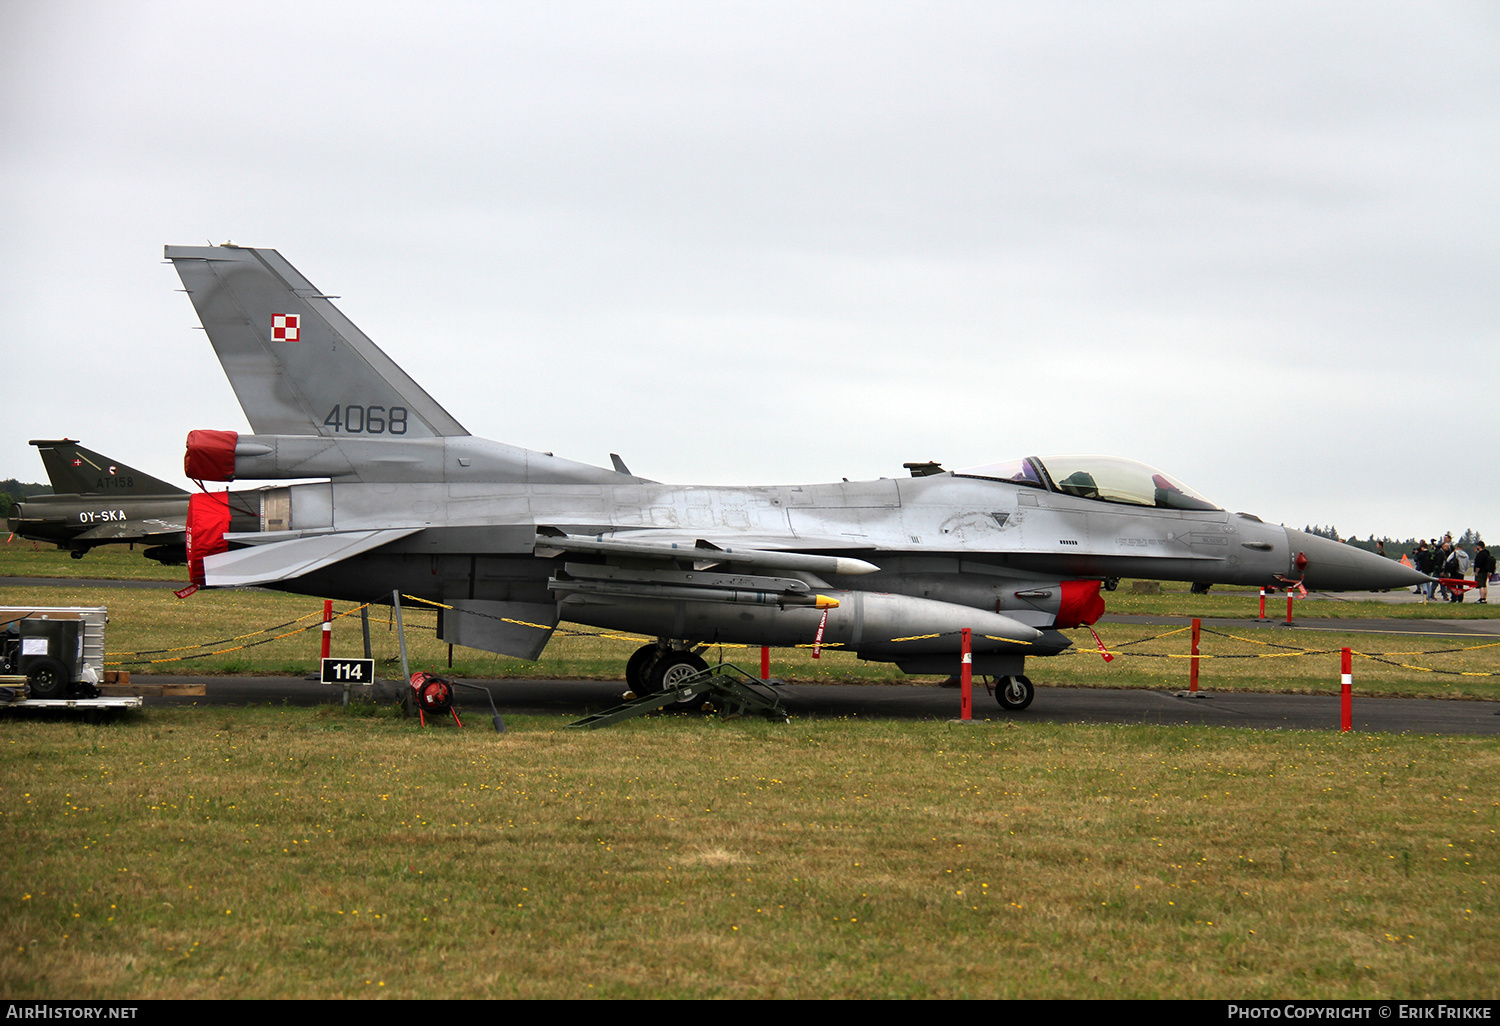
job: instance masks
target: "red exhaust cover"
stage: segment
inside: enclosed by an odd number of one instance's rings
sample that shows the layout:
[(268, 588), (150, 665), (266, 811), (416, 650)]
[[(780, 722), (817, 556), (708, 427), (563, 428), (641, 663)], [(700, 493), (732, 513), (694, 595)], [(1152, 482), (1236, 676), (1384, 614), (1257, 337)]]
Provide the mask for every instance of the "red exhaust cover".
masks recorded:
[(1061, 581), (1061, 598), (1056, 627), (1062, 630), (1095, 623), (1105, 611), (1105, 603), (1100, 594), (1101, 582), (1096, 580)]
[(205, 583), (203, 560), (206, 556), (226, 551), (229, 547), (223, 537), (229, 528), (231, 516), (227, 491), (220, 493), (195, 493), (190, 496), (186, 529), (188, 562), (191, 582), (200, 586)]
[(192, 430), (188, 436), (184, 464), (186, 476), (192, 480), (229, 482), (234, 480), (235, 452), (238, 436), (236, 431), (204, 430)]

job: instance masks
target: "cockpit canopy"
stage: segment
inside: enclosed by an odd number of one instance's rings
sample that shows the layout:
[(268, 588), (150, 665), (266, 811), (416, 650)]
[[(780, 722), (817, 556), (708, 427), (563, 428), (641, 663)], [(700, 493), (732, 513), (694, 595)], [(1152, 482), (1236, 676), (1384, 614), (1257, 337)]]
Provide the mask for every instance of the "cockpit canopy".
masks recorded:
[(1107, 502), (1167, 509), (1215, 511), (1220, 509), (1179, 482), (1152, 467), (1136, 461), (1105, 455), (1069, 455), (1045, 457), (1027, 457), (953, 471), (955, 476), (997, 480)]

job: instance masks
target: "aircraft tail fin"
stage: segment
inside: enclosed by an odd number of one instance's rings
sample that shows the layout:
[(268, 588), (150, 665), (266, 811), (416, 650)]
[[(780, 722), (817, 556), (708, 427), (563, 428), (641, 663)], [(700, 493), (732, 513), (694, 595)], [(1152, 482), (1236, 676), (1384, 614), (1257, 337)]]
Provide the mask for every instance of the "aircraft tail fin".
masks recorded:
[(103, 494), (119, 496), (188, 494), (183, 490), (124, 464), (94, 452), (69, 439), (32, 440), (28, 443), (37, 447), (53, 489), (56, 494)]
[(224, 245), (215, 247), (165, 247), (165, 254), (177, 271), (255, 433), (260, 434), (419, 438), (468, 435), (467, 431), (275, 250)]

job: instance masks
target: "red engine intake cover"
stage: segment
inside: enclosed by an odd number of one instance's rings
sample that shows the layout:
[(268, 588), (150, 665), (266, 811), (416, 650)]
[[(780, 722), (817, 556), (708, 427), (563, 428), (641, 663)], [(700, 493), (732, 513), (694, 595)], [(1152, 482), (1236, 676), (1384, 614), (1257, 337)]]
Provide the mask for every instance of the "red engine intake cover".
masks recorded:
[(228, 545), (224, 538), (230, 524), (231, 516), (227, 491), (220, 493), (195, 493), (190, 496), (186, 530), (188, 564), (191, 582), (200, 586), (205, 583), (203, 560), (206, 556), (227, 551)]
[(235, 452), (238, 436), (236, 431), (204, 430), (192, 430), (188, 436), (184, 462), (185, 474), (190, 480), (229, 482), (234, 480)]
[(1056, 629), (1067, 629), (1095, 623), (1105, 611), (1105, 602), (1100, 594), (1101, 582), (1096, 580), (1074, 580), (1061, 582), (1061, 596)]

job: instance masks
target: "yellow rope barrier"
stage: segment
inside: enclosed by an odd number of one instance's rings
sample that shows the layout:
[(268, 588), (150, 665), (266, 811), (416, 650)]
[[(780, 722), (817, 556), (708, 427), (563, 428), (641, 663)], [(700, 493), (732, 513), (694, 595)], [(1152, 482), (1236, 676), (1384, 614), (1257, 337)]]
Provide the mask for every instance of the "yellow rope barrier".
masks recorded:
[[(159, 659), (118, 658), (105, 662), (104, 666), (155, 665), (229, 654), (292, 637), (323, 626), (321, 610), (282, 623), (217, 641), (170, 648), (119, 653), (120, 657), (162, 655)], [(1336, 654), (1340, 649), (1306, 649), (1199, 627), (1202, 633), (1253, 646), (1278, 649), (1282, 651), (1258, 653), (1163, 653), (1124, 651), (1129, 647), (1167, 639), (1191, 630), (1190, 625), (1104, 647), (1071, 649), (1062, 654), (1079, 656), (1098, 655), (1143, 658), (1186, 659), (1283, 659)], [(1498, 672), (1447, 670), (1402, 661), (1405, 657), (1450, 655), (1500, 647), (1499, 641), (1456, 648), (1384, 652), (1350, 652), (1364, 659), (1418, 672), (1473, 677), (1500, 677)], [(654, 639), (607, 631), (590, 631), (537, 623), (470, 610), (460, 610), (467, 615), (482, 616), (509, 624), (558, 633), (561, 637), (591, 637), (631, 643), (651, 643)], [(955, 630), (888, 639), (887, 644), (927, 640), (959, 634)], [(443, 610), (456, 610), (454, 605), (402, 593), (402, 599)], [(839, 642), (807, 642), (789, 646), (795, 648), (846, 649), (849, 645)], [(1028, 647), (1032, 642), (978, 634), (978, 638)], [(704, 647), (743, 649), (761, 647), (747, 644), (715, 642)], [(333, 620), (343, 619), (369, 607), (370, 602), (334, 614)], [(244, 643), (185, 655), (175, 655), (229, 642)], [(311, 619), (311, 624), (275, 634), (270, 632)], [(418, 629), (436, 628), (413, 624)], [(266, 635), (260, 641), (249, 640)]]

